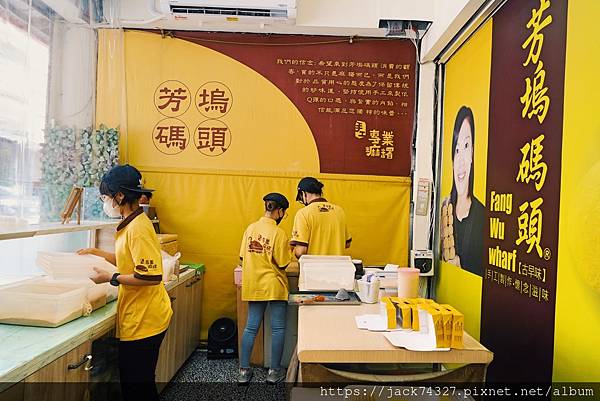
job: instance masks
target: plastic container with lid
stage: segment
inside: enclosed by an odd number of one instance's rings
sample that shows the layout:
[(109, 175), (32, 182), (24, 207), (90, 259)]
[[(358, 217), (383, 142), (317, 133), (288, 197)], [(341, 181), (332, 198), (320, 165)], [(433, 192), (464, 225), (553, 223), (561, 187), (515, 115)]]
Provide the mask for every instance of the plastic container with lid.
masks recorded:
[(342, 288), (348, 291), (353, 291), (355, 274), (356, 269), (349, 256), (302, 255), (299, 260), (299, 287), (300, 291), (337, 291)]
[(47, 327), (57, 327), (82, 316), (85, 310), (89, 310), (89, 305), (86, 301), (86, 288), (75, 284), (42, 282), (37, 280), (18, 283), (16, 285), (0, 287), (0, 323)]
[(110, 287), (116, 288), (107, 283), (100, 284), (96, 284), (89, 279), (77, 279), (73, 280), (69, 279), (62, 279), (58, 280), (47, 280), (46, 282), (50, 283), (63, 284), (76, 286), (85, 289), (86, 295), (86, 302), (90, 304), (92, 311), (105, 306), (108, 301)]

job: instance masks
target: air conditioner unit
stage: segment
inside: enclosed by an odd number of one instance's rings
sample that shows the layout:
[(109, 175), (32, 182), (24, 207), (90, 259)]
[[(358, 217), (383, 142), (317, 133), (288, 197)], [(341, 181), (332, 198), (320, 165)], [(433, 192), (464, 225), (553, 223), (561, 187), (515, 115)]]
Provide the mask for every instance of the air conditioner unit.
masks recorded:
[(430, 21), (390, 20), (381, 19), (379, 22), (379, 28), (383, 28), (387, 30), (386, 36), (390, 37), (414, 39), (417, 40), (422, 39), (432, 23)]
[(296, 0), (160, 0), (161, 11), (166, 14), (170, 15), (176, 19), (192, 19), (201, 22), (235, 22), (247, 24), (268, 24), (277, 23), (294, 24), (296, 17)]

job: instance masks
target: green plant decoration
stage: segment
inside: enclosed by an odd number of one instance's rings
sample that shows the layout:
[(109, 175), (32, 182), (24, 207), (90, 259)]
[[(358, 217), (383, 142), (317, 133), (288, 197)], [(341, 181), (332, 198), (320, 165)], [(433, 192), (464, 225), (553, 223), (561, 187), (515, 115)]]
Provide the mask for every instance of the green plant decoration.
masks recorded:
[(51, 128), (46, 131), (45, 140), (42, 150), (42, 168), (41, 221), (58, 221), (58, 216), (73, 185), (85, 186), (84, 199), (84, 211), (83, 215), (85, 219), (104, 219), (101, 202), (99, 200), (98, 186), (102, 177), (109, 169), (118, 164), (119, 129), (101, 125), (96, 131), (89, 127), (81, 130), (64, 127)]

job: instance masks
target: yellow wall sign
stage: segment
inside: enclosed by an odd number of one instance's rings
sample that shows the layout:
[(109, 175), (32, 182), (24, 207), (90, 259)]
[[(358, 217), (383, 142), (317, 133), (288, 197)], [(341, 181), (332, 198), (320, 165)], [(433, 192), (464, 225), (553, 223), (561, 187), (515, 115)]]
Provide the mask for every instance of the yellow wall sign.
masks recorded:
[[(487, 376), (492, 381), (551, 381), (594, 382), (599, 380), (600, 355), (594, 335), (600, 329), (600, 266), (598, 262), (600, 165), (598, 159), (600, 128), (590, 117), (599, 106), (594, 94), (600, 83), (594, 68), (598, 57), (588, 45), (594, 37), (594, 18), (600, 11), (596, 1), (510, 0), (447, 62), (444, 107), (441, 224), (441, 263), (438, 296), (441, 301), (452, 303), (464, 312), (467, 331), (479, 334), (481, 342), (496, 354)], [(481, 270), (467, 266), (458, 243), (465, 238), (464, 221), (470, 218), (463, 205), (449, 201), (454, 191), (461, 193), (460, 185), (472, 189), (471, 200), (478, 199), (485, 207), (483, 226), (476, 231), (483, 240)], [(457, 123), (463, 105), (472, 111), (467, 124)], [(473, 132), (474, 141), (464, 141), (461, 132)], [(474, 181), (466, 186), (468, 174), (474, 174)], [(476, 243), (470, 242), (471, 254)]]

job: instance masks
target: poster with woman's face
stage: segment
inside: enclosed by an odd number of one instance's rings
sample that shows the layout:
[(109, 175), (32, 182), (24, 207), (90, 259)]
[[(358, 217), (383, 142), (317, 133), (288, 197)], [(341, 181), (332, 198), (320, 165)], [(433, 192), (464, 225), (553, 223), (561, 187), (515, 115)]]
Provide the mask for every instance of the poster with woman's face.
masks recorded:
[(485, 213), (483, 204), (474, 191), (474, 184), (476, 177), (475, 159), (476, 127), (474, 111), (467, 105), (461, 105), (455, 115), (452, 132), (448, 132), (444, 139), (450, 141), (449, 152), (445, 152), (444, 157), (451, 161), (451, 176), (450, 190), (443, 194), (440, 221), (441, 254), (442, 260), (479, 276), (483, 276), (483, 233)]
[[(469, 181), (472, 176), (471, 171), (473, 167), (473, 134), (472, 121), (466, 118), (461, 121), (455, 147), (452, 153), (453, 157), (453, 168), (454, 186), (458, 195), (462, 197), (472, 195), (472, 189)], [(471, 110), (466, 108), (463, 110)]]
[(488, 22), (479, 29), (452, 57), (445, 65), (445, 74), (443, 92), (443, 109), (440, 146), (441, 166), (439, 182), (438, 215), (439, 262), (437, 272), (439, 279), (436, 284), (436, 293), (440, 300), (450, 303), (468, 317), (465, 321), (466, 330), (475, 336), (479, 336), (482, 294), (488, 251), (483, 248), (483, 239), (490, 236), (483, 231), (488, 225), (482, 211), (486, 202), (490, 92), (492, 22)]

